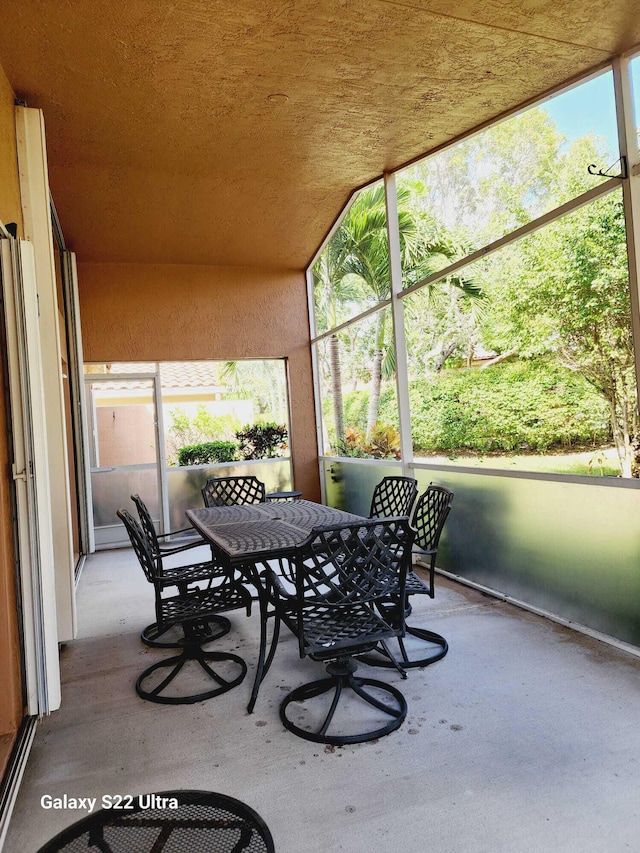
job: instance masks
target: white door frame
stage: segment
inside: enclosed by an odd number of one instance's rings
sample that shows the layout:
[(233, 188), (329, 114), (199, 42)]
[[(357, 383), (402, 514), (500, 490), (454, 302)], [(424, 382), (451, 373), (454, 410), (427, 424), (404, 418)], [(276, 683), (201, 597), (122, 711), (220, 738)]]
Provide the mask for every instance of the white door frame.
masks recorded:
[(41, 319), (40, 333), (41, 339), (44, 404), (46, 413), (46, 428), (35, 437), (47, 444), (49, 469), (48, 480), (52, 501), (53, 550), (55, 566), (57, 618), (59, 641), (73, 640), (76, 635), (75, 563), (73, 553), (66, 417), (61, 370), (61, 352), (59, 328), (60, 316), (58, 306), (44, 122), (41, 110), (23, 107), (15, 107), (17, 145), (23, 220), (25, 239), (32, 244), (38, 292), (38, 308)]
[(56, 598), (56, 580), (48, 450), (43, 438), (46, 434), (45, 394), (40, 343), (40, 322), (33, 247), (29, 242), (1, 239), (0, 256), (5, 316), (13, 449), (12, 473), (16, 496), (19, 570), (27, 709), (29, 715), (43, 715), (59, 707), (61, 699)]

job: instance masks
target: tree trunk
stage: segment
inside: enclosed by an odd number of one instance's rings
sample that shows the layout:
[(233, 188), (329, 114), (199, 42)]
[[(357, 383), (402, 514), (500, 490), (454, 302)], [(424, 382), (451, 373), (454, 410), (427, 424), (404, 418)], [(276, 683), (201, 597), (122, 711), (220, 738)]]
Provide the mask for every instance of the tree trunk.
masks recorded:
[(370, 394), (366, 432), (366, 440), (370, 439), (378, 419), (380, 394), (381, 390), (381, 371), (383, 354), (382, 349), (377, 348), (375, 351), (371, 375)]
[(453, 341), (448, 344), (443, 344), (443, 346), (440, 355), (436, 361), (434, 367), (434, 372), (438, 372), (442, 371), (447, 360), (455, 351), (457, 346), (457, 341)]
[(336, 450), (343, 442), (345, 433), (344, 424), (342, 386), (339, 346), (338, 336), (334, 334), (330, 337), (329, 341), (331, 384), (331, 391), (333, 400), (334, 414), (335, 437), (334, 441)]
[(485, 362), (479, 366), (479, 370), (483, 370), (489, 367), (502, 362), (516, 355), (517, 355), (517, 349), (512, 349), (493, 358)]
[(629, 431), (626, 423), (627, 419), (623, 417), (623, 426), (621, 426), (618, 418), (617, 405), (617, 400), (609, 398), (610, 414), (610, 418), (614, 440), (621, 468), (621, 474), (623, 478), (632, 478), (632, 470), (633, 452), (631, 446)]
[(382, 364), (384, 347), (385, 331), (385, 310), (378, 312), (376, 323), (375, 348), (373, 362), (371, 372), (370, 395), (368, 413), (367, 418), (366, 439), (369, 440), (378, 421), (382, 374)]

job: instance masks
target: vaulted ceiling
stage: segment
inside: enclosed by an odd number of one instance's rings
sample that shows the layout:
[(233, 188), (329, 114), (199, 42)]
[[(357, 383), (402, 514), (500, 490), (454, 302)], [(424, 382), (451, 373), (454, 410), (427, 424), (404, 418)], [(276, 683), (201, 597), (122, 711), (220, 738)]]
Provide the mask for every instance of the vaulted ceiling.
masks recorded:
[(57, 0), (4, 0), (0, 34), (0, 64), (19, 98), (44, 111), (49, 151), (50, 184), (67, 241), (82, 260), (304, 268), (353, 189), (588, 70), (640, 43), (640, 0), (457, 0), (220, 0)]

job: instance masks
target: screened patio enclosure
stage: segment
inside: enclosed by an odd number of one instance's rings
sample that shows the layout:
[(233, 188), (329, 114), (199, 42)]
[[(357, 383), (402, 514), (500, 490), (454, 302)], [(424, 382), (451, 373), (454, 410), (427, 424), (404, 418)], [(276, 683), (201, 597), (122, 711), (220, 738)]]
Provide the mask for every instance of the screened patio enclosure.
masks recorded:
[(456, 494), (439, 553), (439, 568), (457, 578), (614, 643), (640, 647), (640, 487), (637, 450), (640, 325), (637, 270), (640, 177), (628, 164), (638, 160), (638, 106), (632, 90), (639, 60), (626, 58), (532, 106), (356, 192), (308, 270), (322, 488), (327, 503), (366, 514), (373, 485), (385, 474), (402, 473), (417, 477), (421, 492), (433, 480)]

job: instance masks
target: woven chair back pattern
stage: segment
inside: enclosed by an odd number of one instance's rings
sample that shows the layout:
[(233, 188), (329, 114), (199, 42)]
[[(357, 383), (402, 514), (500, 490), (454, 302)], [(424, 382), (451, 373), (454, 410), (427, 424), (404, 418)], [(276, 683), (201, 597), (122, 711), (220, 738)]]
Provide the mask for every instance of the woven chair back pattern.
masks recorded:
[(161, 555), (159, 543), (156, 530), (150, 513), (144, 501), (136, 493), (130, 496), (135, 505), (139, 516), (140, 525), (146, 538), (151, 554), (154, 559), (158, 559)]
[(373, 518), (385, 518), (409, 515), (417, 493), (417, 483), (415, 479), (410, 477), (390, 476), (382, 479), (374, 489), (369, 516)]
[(412, 519), (412, 524), (416, 531), (415, 538), (415, 544), (425, 552), (432, 552), (437, 549), (440, 536), (451, 507), (454, 495), (449, 489), (432, 483), (419, 498)]
[(157, 565), (152, 555), (149, 544), (142, 528), (133, 516), (125, 509), (118, 509), (117, 514), (125, 526), (133, 548), (147, 579), (151, 583), (155, 583), (157, 579)]
[(208, 480), (202, 490), (203, 499), (206, 507), (213, 507), (260, 503), (264, 503), (266, 499), (264, 484), (254, 476), (216, 478)]
[(406, 517), (314, 529), (305, 543), (299, 547), (294, 561), (297, 598), (303, 608), (313, 602), (323, 603), (332, 608), (349, 608), (354, 602), (371, 603), (383, 599), (403, 586), (410, 559), (413, 531)]

